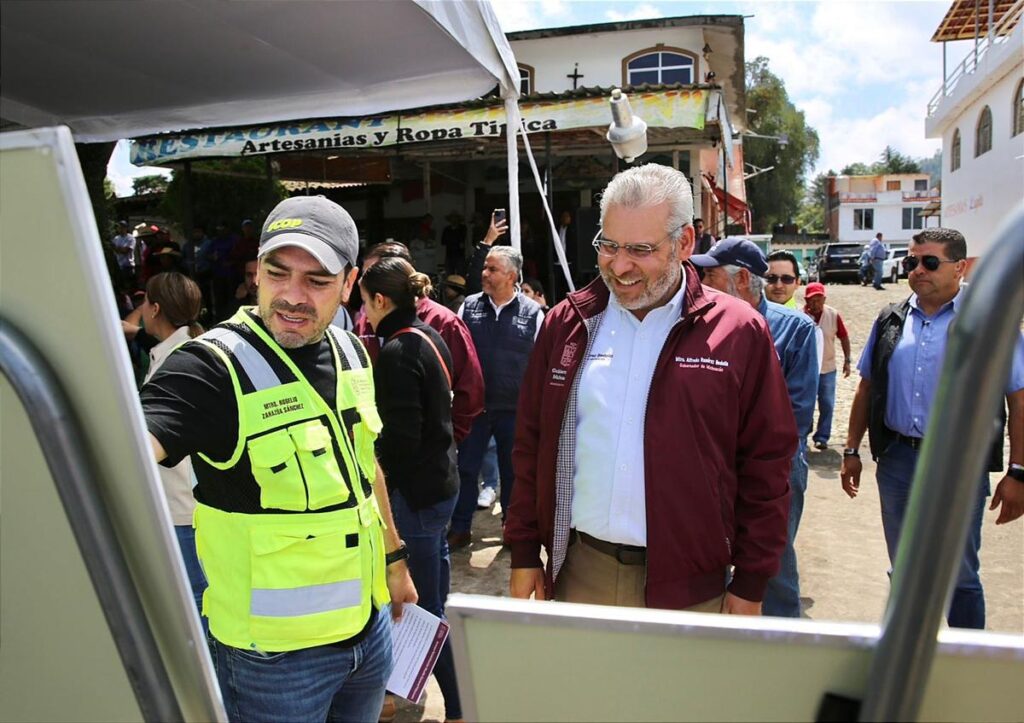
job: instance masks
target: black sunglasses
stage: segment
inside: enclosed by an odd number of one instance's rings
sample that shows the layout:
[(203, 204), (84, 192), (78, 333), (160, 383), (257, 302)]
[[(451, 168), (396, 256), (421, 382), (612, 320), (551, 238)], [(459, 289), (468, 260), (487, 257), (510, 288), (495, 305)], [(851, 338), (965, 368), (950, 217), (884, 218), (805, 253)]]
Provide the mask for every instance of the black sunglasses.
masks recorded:
[(936, 256), (932, 255), (919, 256), (907, 255), (901, 262), (903, 270), (909, 273), (921, 265), (928, 271), (933, 272), (937, 270), (942, 263), (957, 263), (957, 260), (943, 260)]
[(789, 285), (794, 284), (797, 280), (796, 276), (788, 275), (777, 275), (772, 274), (764, 276), (764, 280), (770, 285), (776, 284), (781, 280), (782, 284)]

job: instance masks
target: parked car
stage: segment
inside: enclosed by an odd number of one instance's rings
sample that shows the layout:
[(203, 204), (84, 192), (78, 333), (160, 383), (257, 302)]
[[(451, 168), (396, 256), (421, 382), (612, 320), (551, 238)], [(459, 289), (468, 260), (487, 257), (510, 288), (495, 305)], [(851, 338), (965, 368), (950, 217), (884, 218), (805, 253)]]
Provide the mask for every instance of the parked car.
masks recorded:
[(849, 280), (858, 280), (858, 259), (864, 248), (863, 244), (852, 242), (835, 242), (822, 245), (816, 251), (816, 274), (817, 280), (823, 282), (842, 279)]
[(883, 262), (883, 279), (896, 284), (900, 278), (906, 278), (906, 274), (902, 267), (902, 261), (908, 254), (908, 247), (896, 247), (888, 249), (886, 258)]

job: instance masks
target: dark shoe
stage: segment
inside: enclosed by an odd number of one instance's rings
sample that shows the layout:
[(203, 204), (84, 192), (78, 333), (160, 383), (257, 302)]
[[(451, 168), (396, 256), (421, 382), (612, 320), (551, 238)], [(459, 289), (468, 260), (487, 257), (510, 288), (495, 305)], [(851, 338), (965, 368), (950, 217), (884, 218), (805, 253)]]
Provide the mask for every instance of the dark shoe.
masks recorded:
[(828, 443), (820, 441), (815, 441), (813, 445), (815, 449), (820, 450), (818, 451), (823, 451), (828, 449)]
[(464, 532), (450, 531), (447, 536), (447, 542), (450, 550), (457, 550), (468, 547), (471, 543), (472, 537), (469, 531)]

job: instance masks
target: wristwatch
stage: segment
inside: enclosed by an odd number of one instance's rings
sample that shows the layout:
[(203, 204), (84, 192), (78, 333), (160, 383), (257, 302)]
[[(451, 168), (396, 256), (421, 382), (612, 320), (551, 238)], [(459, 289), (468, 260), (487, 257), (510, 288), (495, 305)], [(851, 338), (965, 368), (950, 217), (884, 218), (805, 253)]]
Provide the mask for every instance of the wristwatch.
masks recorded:
[(400, 541), (400, 546), (395, 550), (386, 554), (385, 559), (387, 567), (402, 560), (407, 560), (410, 556), (409, 550), (404, 541)]
[(1024, 465), (1021, 465), (1014, 463), (1009, 464), (1006, 476), (1010, 477), (1020, 482), (1024, 483)]
[(843, 448), (843, 457), (860, 457), (858, 448)]

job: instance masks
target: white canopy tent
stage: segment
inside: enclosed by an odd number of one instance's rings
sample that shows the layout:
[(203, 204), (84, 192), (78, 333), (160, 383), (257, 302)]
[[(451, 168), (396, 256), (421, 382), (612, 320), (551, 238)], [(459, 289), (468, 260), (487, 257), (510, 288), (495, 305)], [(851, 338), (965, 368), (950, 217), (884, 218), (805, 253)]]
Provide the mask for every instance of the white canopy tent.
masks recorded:
[[(489, 3), (436, 0), (166, 0), (157, 3), (131, 0), (3, 0), (0, 4), (0, 117), (8, 124), (32, 127), (67, 124), (77, 142), (98, 142), (179, 130), (247, 125), (294, 119), (365, 115), (422, 106), (457, 102), (485, 95), (497, 84), (505, 101), (508, 127), (519, 129), (519, 76), (515, 59)], [(511, 235), (518, 247), (518, 160), (515, 132), (508, 137)]]

